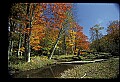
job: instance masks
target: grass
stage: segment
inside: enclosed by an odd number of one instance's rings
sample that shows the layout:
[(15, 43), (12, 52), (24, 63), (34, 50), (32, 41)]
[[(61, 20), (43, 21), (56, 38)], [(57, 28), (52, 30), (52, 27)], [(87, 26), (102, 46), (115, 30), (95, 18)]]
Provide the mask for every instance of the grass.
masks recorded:
[(119, 74), (119, 59), (114, 59), (112, 58), (106, 61), (101, 62), (97, 63), (99, 62), (95, 63), (91, 63), (82, 65), (76, 66), (72, 69), (71, 70), (69, 69), (65, 71), (62, 73), (61, 72), (61, 77), (59, 78), (89, 78), (100, 79), (104, 79), (117, 78)]
[[(18, 72), (23, 71), (34, 69), (40, 68), (48, 65), (54, 64), (55, 61), (65, 61), (63, 62), (68, 61), (70, 61), (79, 60), (77, 56), (78, 55), (58, 55), (60, 56), (56, 55), (53, 55), (52, 59), (51, 60), (47, 58), (49, 57), (45, 56), (37, 56), (31, 57), (31, 61), (29, 62), (23, 62), (23, 59), (22, 61), (23, 58), (19, 58), (18, 56), (18, 58), (13, 56), (10, 58), (12, 61), (11, 63), (10, 61), (9, 67), (12, 68), (13, 72), (14, 70), (18, 70)], [(91, 54), (92, 55), (86, 54), (84, 55), (82, 55), (80, 56), (81, 60), (84, 60), (82, 61), (87, 60), (85, 61), (89, 60), (93, 60), (97, 57), (95, 55)]]
[(54, 55), (52, 59), (59, 61), (69, 61), (74, 60), (72, 58), (76, 56), (74, 55), (61, 55), (57, 56), (59, 55)]
[[(34, 69), (40, 68), (45, 66), (48, 65), (52, 64), (56, 61), (67, 61), (78, 60), (78, 57), (75, 55), (58, 55), (60, 56), (56, 55), (53, 55), (52, 59), (50, 61), (47, 56), (37, 56), (31, 57), (31, 61), (29, 62), (23, 62), (23, 59), (22, 61), (23, 58), (18, 58), (15, 56), (16, 57), (12, 56), (10, 59), (12, 60), (10, 64), (9, 65), (10, 69), (11, 67), (13, 71), (17, 69), (19, 71), (24, 71)], [(86, 58), (81, 56), (83, 60), (84, 59)]]
[(66, 59), (74, 57), (76, 55), (55, 55), (54, 54), (53, 59)]
[[(97, 59), (108, 59), (109, 57), (109, 55), (105, 55), (95, 54), (97, 55), (91, 54), (83, 54), (79, 56), (81, 59), (81, 61), (91, 61)], [(65, 62), (69, 61), (73, 61), (76, 60), (74, 61), (80, 60), (77, 55), (55, 55), (51, 58), (58, 61), (65, 61), (63, 62), (67, 61)], [(104, 54), (105, 54), (105, 53), (104, 52)]]
[(30, 62), (26, 62), (22, 63), (24, 62), (20, 62), (17, 64), (11, 64), (8, 66), (12, 68), (12, 70), (14, 70), (18, 69), (20, 71), (24, 71), (34, 69), (40, 68), (45, 66), (50, 65), (54, 63), (54, 60), (51, 59), (50, 61), (47, 57), (48, 56), (33, 56), (35, 57), (31, 57), (31, 61)]

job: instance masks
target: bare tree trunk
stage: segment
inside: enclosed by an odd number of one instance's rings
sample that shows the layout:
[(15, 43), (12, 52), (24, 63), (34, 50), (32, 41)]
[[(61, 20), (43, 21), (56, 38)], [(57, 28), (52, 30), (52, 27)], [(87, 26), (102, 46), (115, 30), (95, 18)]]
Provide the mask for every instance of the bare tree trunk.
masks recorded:
[(32, 26), (32, 22), (34, 14), (34, 11), (36, 4), (30, 4), (30, 7), (33, 6), (33, 10), (30, 11), (30, 29), (28, 41), (28, 62), (30, 62), (30, 55), (31, 49), (30, 42), (31, 30)]
[(28, 53), (27, 44), (27, 34), (25, 32), (25, 43), (24, 41), (25, 52), (24, 53), (25, 61), (27, 61), (27, 51)]
[(30, 45), (30, 41), (31, 29), (30, 32), (28, 40), (28, 60), (27, 58), (28, 61), (26, 62), (30, 62), (30, 51), (31, 53)]
[(74, 51), (75, 49), (74, 55), (78, 54), (76, 52), (76, 44), (77, 46), (76, 41), (76, 36), (75, 38), (75, 42)]
[(60, 38), (61, 38), (62, 28), (61, 28), (57, 39), (53, 47), (53, 49), (49, 58), (50, 59), (51, 59), (53, 55), (55, 50)]
[[(11, 47), (11, 41), (9, 41), (8, 52), (8, 60), (9, 62), (9, 58), (11, 51), (10, 53)], [(10, 39), (9, 38), (9, 40), (10, 40)]]
[(72, 46), (72, 56), (74, 53), (74, 46)]
[(21, 34), (19, 32), (19, 37), (18, 48), (18, 58), (20, 56), (20, 52), (21, 42)]
[[(31, 3), (30, 5), (30, 2), (27, 6), (27, 14), (29, 18), (29, 24), (27, 24), (26, 28), (30, 28), (29, 32), (27, 33), (29, 34), (25, 34), (25, 56), (26, 54), (25, 60), (28, 62), (30, 62), (30, 50), (31, 52), (30, 47), (30, 38), (32, 25), (33, 16), (34, 14), (33, 15), (34, 11), (36, 5)], [(31, 9), (30, 11), (32, 5), (33, 7), (32, 11)]]
[(80, 55), (81, 55), (80, 52), (80, 47), (77, 54), (79, 60), (81, 60)]
[(98, 53), (99, 51), (99, 41), (98, 34), (98, 30), (96, 30), (96, 49)]
[(12, 57), (13, 47), (13, 43), (14, 43), (11, 39), (11, 43), (10, 54)]
[(29, 34), (25, 34), (25, 60), (26, 62), (30, 62), (30, 35)]
[(63, 44), (64, 46), (63, 45), (64, 48), (63, 49), (65, 50), (63, 50), (65, 55), (66, 55), (66, 36), (64, 32), (64, 35)]
[(12, 50), (13, 46), (13, 42), (9, 36), (9, 41), (8, 52), (8, 56), (12, 56), (12, 52), (13, 48)]
[[(28, 48), (29, 42), (28, 44), (29, 34), (27, 33), (25, 33), (25, 45), (24, 43), (25, 47), (25, 51), (24, 55), (25, 57), (25, 61), (28, 62), (28, 55), (29, 51), (28, 53)], [(27, 7), (27, 13), (26, 13), (29, 18), (30, 7), (30, 4), (28, 2)], [(26, 26), (26, 28), (29, 28), (29, 22)]]

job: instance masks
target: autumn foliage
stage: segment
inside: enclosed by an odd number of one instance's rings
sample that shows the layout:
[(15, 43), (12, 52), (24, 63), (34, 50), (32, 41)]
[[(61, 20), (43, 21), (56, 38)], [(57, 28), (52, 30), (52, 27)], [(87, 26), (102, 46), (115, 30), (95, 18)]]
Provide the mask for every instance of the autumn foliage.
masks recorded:
[[(107, 34), (100, 38), (99, 38), (98, 42), (99, 40), (99, 51), (102, 52), (108, 52), (112, 54), (110, 55), (119, 55), (119, 44), (120, 38), (119, 37), (120, 29), (120, 25), (119, 27), (120, 23), (119, 20), (115, 20), (117, 21), (111, 21), (108, 26), (107, 29)], [(96, 44), (96, 40), (92, 41), (92, 43), (90, 44), (90, 48), (93, 49), (95, 49)]]
[[(27, 47), (25, 46), (29, 46), (29, 49), (31, 49), (35, 51), (41, 51), (41, 53), (45, 52), (50, 53), (52, 50), (53, 49), (57, 48), (55, 52), (56, 53), (59, 51), (63, 52), (65, 46), (66, 52), (71, 53), (69, 50), (70, 48), (73, 52), (77, 52), (79, 50), (77, 49), (88, 50), (89, 48), (89, 42), (86, 40), (88, 39), (83, 32), (83, 27), (81, 27), (78, 23), (74, 21), (74, 18), (72, 12), (72, 4), (70, 3), (17, 3), (12, 5), (11, 12), (12, 12), (10, 16), (9, 17), (10, 21), (14, 21), (16, 23), (17, 29), (15, 26), (16, 31), (22, 34), (22, 45), (20, 49), (20, 50), (24, 52), (24, 49), (27, 50)], [(21, 24), (23, 26), (21, 27), (17, 26), (17, 24)], [(47, 51), (44, 51), (45, 50)], [(59, 53), (60, 55), (60, 52)]]

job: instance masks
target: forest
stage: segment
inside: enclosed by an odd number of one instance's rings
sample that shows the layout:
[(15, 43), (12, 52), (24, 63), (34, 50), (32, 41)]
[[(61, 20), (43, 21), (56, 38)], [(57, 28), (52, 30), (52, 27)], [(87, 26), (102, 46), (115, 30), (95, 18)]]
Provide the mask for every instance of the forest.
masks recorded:
[[(49, 66), (53, 65), (58, 64), (61, 62), (84, 61), (92, 61), (96, 59), (109, 59), (108, 61), (103, 61), (103, 65), (105, 62), (106, 66), (109, 60), (110, 60), (111, 64), (115, 61), (115, 74), (111, 74), (111, 76), (108, 75), (107, 79), (108, 78), (112, 78), (117, 77), (119, 76), (118, 71), (119, 71), (117, 66), (119, 66), (118, 60), (119, 52), (119, 43), (120, 39), (119, 35), (120, 31), (119, 27), (120, 21), (118, 20), (110, 21), (108, 26), (107, 29), (107, 34), (103, 35), (101, 31), (104, 30), (104, 26), (103, 28), (100, 24), (95, 24), (94, 26), (89, 29), (90, 35), (90, 41), (88, 38), (84, 33), (83, 31), (84, 27), (80, 26), (73, 15), (72, 8), (73, 8), (73, 4), (69, 3), (12, 3), (11, 6), (9, 15), (8, 20), (8, 39), (9, 43), (8, 48), (8, 70), (10, 77), (16, 77), (14, 76), (16, 73), (23, 72), (29, 70), (41, 68), (44, 68), (45, 66)], [(82, 76), (82, 75), (77, 74), (79, 75), (75, 77), (78, 78)], [(64, 78), (68, 78), (69, 74), (68, 76), (65, 76)], [(84, 68), (84, 69), (90, 66), (85, 65), (88, 66)], [(53, 76), (59, 78), (61, 78), (57, 76)], [(114, 61), (115, 57), (117, 60)], [(63, 76), (64, 75), (60, 76), (63, 78)], [(47, 78), (50, 76), (46, 76)], [(110, 69), (113, 71), (111, 68)]]

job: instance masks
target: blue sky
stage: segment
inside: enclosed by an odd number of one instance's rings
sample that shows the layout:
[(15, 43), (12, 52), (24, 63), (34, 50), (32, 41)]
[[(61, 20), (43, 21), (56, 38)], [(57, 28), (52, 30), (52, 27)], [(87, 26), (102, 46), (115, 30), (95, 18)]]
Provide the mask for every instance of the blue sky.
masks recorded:
[(90, 38), (89, 29), (89, 28), (94, 26), (96, 24), (100, 24), (103, 28), (104, 26), (104, 30), (102, 32), (104, 36), (106, 33), (107, 26), (109, 25), (109, 21), (119, 20), (119, 5), (116, 3), (74, 3), (73, 12), (73, 16), (74, 14), (75, 18), (79, 25), (83, 27), (83, 31), (86, 36), (88, 36), (88, 38)]

